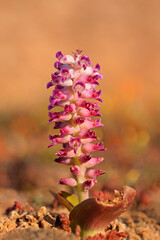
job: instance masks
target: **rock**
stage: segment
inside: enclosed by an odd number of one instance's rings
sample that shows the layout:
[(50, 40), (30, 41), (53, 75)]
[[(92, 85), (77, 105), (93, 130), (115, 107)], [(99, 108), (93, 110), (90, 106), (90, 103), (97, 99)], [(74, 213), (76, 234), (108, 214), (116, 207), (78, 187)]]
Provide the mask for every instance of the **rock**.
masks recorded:
[(47, 213), (47, 208), (44, 206), (43, 206), (39, 208), (37, 212), (37, 217), (39, 221), (41, 221)]
[(23, 221), (21, 221), (18, 223), (18, 227), (16, 228), (21, 229), (25, 229), (29, 227), (28, 223)]
[(51, 214), (47, 213), (48, 214), (44, 216), (44, 220), (51, 224), (54, 228), (55, 226), (56, 217), (55, 219)]
[(52, 225), (43, 219), (41, 222), (41, 227), (44, 228), (50, 228)]
[(37, 223), (38, 222), (36, 218), (32, 215), (31, 214), (27, 214), (25, 217), (26, 220), (28, 220), (28, 222)]

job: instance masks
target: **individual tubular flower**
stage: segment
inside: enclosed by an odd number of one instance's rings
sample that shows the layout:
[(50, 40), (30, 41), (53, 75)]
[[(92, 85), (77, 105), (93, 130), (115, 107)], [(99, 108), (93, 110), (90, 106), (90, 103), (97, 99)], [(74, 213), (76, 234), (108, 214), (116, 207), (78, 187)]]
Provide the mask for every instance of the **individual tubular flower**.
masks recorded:
[(64, 179), (60, 179), (59, 184), (62, 184), (74, 187), (75, 185), (76, 187), (77, 183), (75, 179), (73, 178), (62, 178)]
[[(93, 100), (102, 102), (100, 96), (102, 90), (96, 91), (95, 88), (99, 83), (99, 79), (102, 79), (102, 75), (99, 73), (100, 65), (91, 66), (90, 60), (88, 56), (81, 55), (81, 51), (77, 50), (73, 56), (69, 55), (65, 55), (60, 51), (56, 53), (57, 60), (54, 65), (57, 70), (54, 74), (51, 74), (51, 81), (47, 84), (47, 88), (54, 86), (54, 89), (49, 99), (50, 103), (48, 107), (49, 113), (49, 122), (55, 122), (54, 129), (60, 129), (59, 135), (49, 136), (51, 143), (49, 147), (53, 146), (59, 143), (63, 145), (63, 148), (56, 153), (59, 157), (55, 159), (55, 162), (64, 164), (71, 165), (70, 170), (74, 178), (62, 178), (58, 183), (76, 187), (78, 196), (80, 202), (88, 197), (88, 192), (91, 187), (93, 187), (96, 182), (96, 177), (105, 173), (105, 171), (91, 169), (87, 172), (87, 168), (93, 167), (101, 162), (104, 158), (92, 158), (90, 153), (96, 151), (104, 151), (103, 143), (92, 143), (98, 139), (95, 133), (92, 129), (103, 126), (100, 119), (95, 121), (93, 117), (100, 117), (98, 102), (93, 102)], [(63, 108), (59, 112), (51, 110), (57, 107)]]

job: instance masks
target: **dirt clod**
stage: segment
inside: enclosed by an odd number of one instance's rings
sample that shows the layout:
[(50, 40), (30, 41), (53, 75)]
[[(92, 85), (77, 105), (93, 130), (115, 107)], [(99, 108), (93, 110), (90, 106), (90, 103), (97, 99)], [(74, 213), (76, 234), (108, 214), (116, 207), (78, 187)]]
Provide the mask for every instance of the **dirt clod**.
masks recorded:
[(37, 215), (38, 219), (40, 222), (47, 213), (47, 210), (45, 206), (42, 206), (42, 208), (41, 206), (39, 210), (38, 208)]

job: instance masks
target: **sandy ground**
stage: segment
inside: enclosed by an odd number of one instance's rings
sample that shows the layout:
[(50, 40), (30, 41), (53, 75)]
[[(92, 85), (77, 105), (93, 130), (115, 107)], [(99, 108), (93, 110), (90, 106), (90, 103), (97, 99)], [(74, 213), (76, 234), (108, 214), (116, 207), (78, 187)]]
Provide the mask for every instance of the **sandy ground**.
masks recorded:
[[(3, 192), (3, 198), (0, 199), (0, 206), (2, 212), (0, 216), (0, 235), (1, 239), (6, 240), (18, 240), (25, 239), (23, 240), (36, 239), (34, 240), (51, 239), (57, 240), (60, 239), (78, 239), (78, 237), (73, 234), (70, 234), (71, 230), (69, 227), (69, 221), (67, 217), (69, 212), (61, 206), (56, 206), (51, 203), (46, 206), (37, 207), (33, 208), (30, 204), (27, 203), (27, 198), (24, 193), (20, 195), (19, 193), (11, 189), (7, 191), (5, 190), (1, 191), (1, 196)], [(160, 238), (160, 216), (158, 216), (154, 208), (145, 208), (138, 211), (134, 210), (125, 212), (116, 220), (112, 222), (106, 227), (107, 233), (112, 230), (114, 230), (117, 232), (127, 232), (127, 240), (152, 240), (150, 239), (159, 240)], [(22, 204), (22, 210), (19, 205), (13, 210), (13, 199), (19, 200)]]

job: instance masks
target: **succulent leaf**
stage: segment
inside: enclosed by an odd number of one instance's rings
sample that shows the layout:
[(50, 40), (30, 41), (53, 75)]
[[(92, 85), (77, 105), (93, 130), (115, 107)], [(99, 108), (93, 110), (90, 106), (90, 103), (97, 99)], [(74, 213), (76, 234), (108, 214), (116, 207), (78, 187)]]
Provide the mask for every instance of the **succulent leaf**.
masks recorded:
[(83, 201), (74, 207), (70, 213), (69, 220), (70, 218), (71, 223), (71, 227), (74, 232), (76, 225), (80, 226), (82, 230), (81, 235), (82, 233), (82, 239), (87, 236), (92, 236), (98, 233), (105, 233), (105, 229), (108, 224), (119, 216), (130, 207), (135, 197), (136, 193), (136, 191), (132, 188), (128, 186), (124, 186), (122, 191), (121, 192), (117, 191), (115, 191), (115, 198), (111, 201), (112, 200), (103, 201), (105, 202), (95, 199), (97, 198), (90, 198)]
[(79, 204), (79, 201), (77, 196), (64, 191), (60, 191), (59, 193), (56, 193), (52, 191), (50, 191), (51, 193), (59, 202), (60, 203), (64, 206), (70, 211), (78, 204)]

